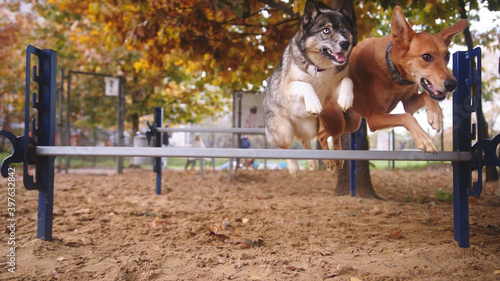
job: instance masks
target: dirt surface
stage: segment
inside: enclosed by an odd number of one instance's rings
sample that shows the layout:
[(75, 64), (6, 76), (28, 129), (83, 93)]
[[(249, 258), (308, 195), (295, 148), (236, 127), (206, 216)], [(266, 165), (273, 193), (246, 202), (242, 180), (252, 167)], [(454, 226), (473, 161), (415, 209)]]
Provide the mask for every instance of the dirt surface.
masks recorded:
[(199, 171), (163, 171), (163, 195), (155, 195), (155, 175), (149, 170), (128, 170), (124, 175), (75, 173), (56, 174), (53, 241), (49, 242), (36, 239), (37, 206), (38, 192), (23, 189), (21, 172), (16, 173), (16, 256), (15, 273), (8, 272), (9, 262), (6, 179), (0, 178), (1, 193), (0, 280), (500, 280), (500, 198), (494, 195), (498, 188), (497, 183), (487, 183), (479, 199), (470, 199), (471, 247), (467, 249), (459, 248), (453, 237), (453, 204), (434, 198), (439, 188), (446, 194), (452, 191), (452, 170), (450, 165), (421, 171), (372, 171), (372, 179), (378, 194), (387, 200), (378, 200), (331, 196), (338, 176), (328, 171), (301, 171), (298, 179), (292, 178), (287, 171), (268, 171), (240, 170), (228, 183), (227, 172), (207, 173), (205, 181), (200, 179)]

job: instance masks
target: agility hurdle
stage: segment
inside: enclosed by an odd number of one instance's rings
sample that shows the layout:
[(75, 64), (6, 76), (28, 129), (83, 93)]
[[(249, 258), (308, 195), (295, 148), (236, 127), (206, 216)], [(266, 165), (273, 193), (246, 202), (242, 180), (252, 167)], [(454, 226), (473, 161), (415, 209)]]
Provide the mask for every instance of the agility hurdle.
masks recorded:
[[(163, 117), (163, 107), (155, 107), (153, 115), (154, 119), (153, 124), (147, 123), (149, 130), (146, 134), (149, 145), (154, 135), (156, 147), (162, 147), (163, 139), (163, 133), (174, 132), (184, 132), (207, 133), (229, 133), (238, 134), (240, 139), (241, 134), (265, 134), (264, 128), (176, 128), (162, 127)], [(153, 161), (153, 171), (157, 174), (156, 187), (156, 194), (161, 194), (161, 179), (162, 175), (161, 162), (161, 157), (156, 157)], [(230, 181), (233, 164), (231, 157), (229, 161), (228, 177), (228, 181)], [(204, 179), (204, 173), (203, 160), (200, 161), (201, 178)], [(216, 157), (208, 157), (196, 156), (201, 159), (206, 158), (218, 158)]]
[[(27, 51), (25, 105), (25, 124), (24, 135), (17, 137), (6, 131), (0, 131), (13, 145), (13, 153), (3, 160), (0, 169), (2, 176), (8, 177), (9, 165), (13, 163), (23, 163), (23, 183), (27, 190), (39, 190), (37, 237), (48, 241), (52, 240), (53, 201), (54, 181), (54, 156), (65, 156), (78, 155), (82, 156), (157, 157), (155, 158), (181, 156), (185, 157), (242, 158), (253, 158), (276, 159), (291, 158), (295, 159), (376, 160), (452, 161), (454, 177), (453, 183), (454, 195), (454, 223), (455, 239), (460, 247), (469, 247), (469, 221), (468, 196), (477, 196), (481, 193), (482, 179), (481, 169), (485, 166), (500, 166), (500, 160), (496, 155), (495, 150), (500, 140), (500, 134), (492, 140), (484, 140), (481, 131), (481, 94), (480, 90), (481, 82), (480, 64), (481, 52), (478, 47), (471, 52), (458, 52), (453, 55), (454, 73), (460, 85), (453, 96), (454, 142), (453, 151), (439, 152), (435, 155), (416, 151), (327, 151), (263, 149), (221, 149), (173, 148), (101, 147), (55, 147), (55, 114), (57, 53), (52, 50), (41, 50), (29, 45)], [(30, 124), (30, 100), (37, 112), (34, 123)], [(478, 116), (478, 131), (471, 123), (471, 114), (474, 110)], [(37, 92), (31, 95), (30, 90), (31, 77), (37, 84)], [(38, 57), (38, 67), (31, 68), (31, 55)], [(36, 181), (29, 173), (29, 165), (35, 165)], [(472, 184), (472, 170), (478, 170), (478, 181)], [(153, 135), (161, 146), (161, 130), (157, 130)], [(470, 62), (474, 59), (478, 59), (478, 69), (472, 69)], [(471, 87), (479, 88), (475, 95), (471, 95)], [(473, 135), (477, 142), (471, 147)]]

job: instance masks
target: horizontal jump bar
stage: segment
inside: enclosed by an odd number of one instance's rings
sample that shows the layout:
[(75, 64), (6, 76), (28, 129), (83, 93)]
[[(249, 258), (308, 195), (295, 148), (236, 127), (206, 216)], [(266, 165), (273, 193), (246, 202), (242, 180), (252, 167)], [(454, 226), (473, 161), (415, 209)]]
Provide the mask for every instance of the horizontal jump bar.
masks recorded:
[(244, 149), (222, 148), (171, 148), (149, 147), (97, 147), (75, 146), (38, 146), (36, 149), (36, 156), (107, 156), (130, 157), (188, 157), (211, 158), (249, 158), (272, 159), (329, 159), (338, 160), (342, 159), (347, 160), (396, 160), (425, 161), (471, 161), (472, 157), (470, 152), (465, 152), (443, 151), (436, 154), (426, 153), (419, 151), (369, 151), (355, 150), (357, 151), (345, 150), (341, 151), (335, 150), (296, 150), (274, 149)]
[(155, 129), (159, 132), (186, 132), (207, 133), (231, 133), (254, 134), (264, 134), (264, 128), (187, 128), (163, 127), (161, 128), (157, 128)]

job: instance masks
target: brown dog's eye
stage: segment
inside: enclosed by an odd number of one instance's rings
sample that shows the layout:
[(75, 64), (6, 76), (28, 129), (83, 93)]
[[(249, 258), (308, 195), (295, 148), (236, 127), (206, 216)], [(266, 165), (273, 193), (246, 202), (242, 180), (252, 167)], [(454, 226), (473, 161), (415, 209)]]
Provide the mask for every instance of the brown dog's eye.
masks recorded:
[(428, 54), (424, 54), (423, 56), (422, 54), (422, 58), (426, 61), (429, 62), (433, 61), (433, 59), (432, 55)]

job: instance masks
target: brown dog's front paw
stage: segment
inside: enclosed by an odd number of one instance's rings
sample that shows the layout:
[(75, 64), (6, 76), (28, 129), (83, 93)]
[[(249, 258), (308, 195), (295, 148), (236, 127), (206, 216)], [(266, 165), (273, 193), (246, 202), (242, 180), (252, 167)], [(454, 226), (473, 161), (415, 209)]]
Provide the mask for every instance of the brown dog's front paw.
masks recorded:
[(433, 142), (427, 134), (426, 137), (420, 139), (414, 138), (415, 143), (417, 147), (418, 148), (424, 152), (429, 153), (437, 154), (437, 148), (434, 144)]
[(442, 110), (438, 105), (437, 108), (434, 110), (428, 110), (427, 113), (427, 118), (429, 125), (431, 125), (432, 128), (438, 132), (442, 130), (443, 124), (443, 115)]
[(324, 160), (325, 164), (327, 169), (331, 171), (335, 171), (334, 170), (336, 166), (340, 169), (342, 169), (343, 168), (344, 160)]
[(335, 165), (336, 165), (334, 160), (324, 160), (324, 162), (326, 166), (327, 169), (331, 171), (333, 171), (335, 167)]

